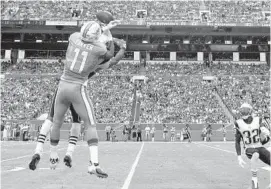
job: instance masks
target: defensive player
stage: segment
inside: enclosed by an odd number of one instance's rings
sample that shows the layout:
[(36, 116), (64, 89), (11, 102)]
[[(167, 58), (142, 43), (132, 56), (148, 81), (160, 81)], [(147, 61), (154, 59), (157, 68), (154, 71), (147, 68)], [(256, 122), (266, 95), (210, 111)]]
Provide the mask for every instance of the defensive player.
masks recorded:
[(269, 141), (269, 133), (268, 129), (262, 126), (262, 122), (261, 118), (252, 116), (252, 109), (251, 105), (245, 103), (241, 105), (240, 111), (242, 118), (237, 120), (235, 123), (236, 134), (235, 139), (235, 146), (238, 157), (239, 166), (244, 167), (245, 162), (243, 160), (241, 156), (241, 148), (240, 144), (242, 138), (243, 141), (246, 155), (251, 161), (252, 183), (252, 189), (258, 189), (257, 168), (256, 163), (258, 159), (267, 164), (270, 165), (270, 153), (263, 145)]
[[(41, 128), (39, 133), (36, 147), (35, 152), (29, 165), (30, 170), (35, 170), (38, 163), (43, 150), (43, 147), (46, 137), (48, 134), (52, 125), (53, 118), (54, 114), (54, 107), (57, 90), (56, 90), (48, 117), (43, 124)], [(71, 103), (70, 108), (70, 109), (72, 117), (72, 126), (70, 132), (69, 141), (69, 145), (66, 154), (70, 156), (74, 150), (75, 146), (77, 142), (81, 127), (80, 122), (80, 118), (79, 116), (74, 109), (72, 104)], [(122, 58), (124, 56), (124, 52), (125, 52), (122, 47), (115, 57), (109, 60), (105, 60), (101, 63), (100, 64), (95, 71), (96, 72), (91, 72), (88, 77), (89, 78), (90, 78), (95, 75), (95, 73), (102, 69), (105, 69), (112, 66), (117, 64)], [(112, 36), (110, 32), (111, 31), (106, 31), (106, 35), (103, 33), (101, 37), (99, 39), (100, 42), (107, 43), (107, 47), (109, 51), (108, 54), (113, 57), (114, 51), (114, 45)], [(110, 29), (116, 26), (117, 23), (114, 23), (113, 21), (108, 24), (108, 28)], [(71, 163), (69, 159), (65, 159), (65, 164), (69, 167), (71, 167)], [(117, 45), (121, 45), (122, 44), (120, 40), (116, 39), (114, 39)]]

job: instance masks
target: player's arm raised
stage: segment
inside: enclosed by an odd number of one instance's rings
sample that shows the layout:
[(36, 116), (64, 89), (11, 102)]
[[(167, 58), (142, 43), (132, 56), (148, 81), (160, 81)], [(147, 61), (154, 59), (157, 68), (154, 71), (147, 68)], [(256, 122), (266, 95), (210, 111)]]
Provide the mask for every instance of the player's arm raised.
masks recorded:
[(124, 56), (124, 55), (126, 48), (126, 42), (123, 40), (115, 38), (113, 38), (114, 43), (120, 47), (120, 49), (118, 53), (117, 53), (115, 57), (111, 58), (109, 62), (109, 68), (117, 64)]
[(260, 134), (264, 137), (262, 138), (261, 136), (261, 141), (262, 145), (264, 145), (269, 142), (270, 138), (270, 133), (268, 129), (267, 129), (265, 125), (262, 121), (262, 119), (261, 117), (259, 121), (260, 127)]
[(96, 72), (101, 71), (99, 70), (110, 68), (115, 65), (123, 58), (126, 48), (126, 42), (123, 40), (115, 38), (113, 38), (113, 42), (120, 47), (120, 49), (119, 51), (116, 55), (116, 56), (107, 61), (106, 60), (100, 64), (96, 70), (95, 71), (95, 72), (90, 73), (89, 78), (93, 76)]
[(108, 60), (114, 56), (114, 45), (113, 41), (109, 41), (108, 44), (107, 51), (105, 55), (104, 54), (104, 59), (107, 60)]
[(244, 167), (245, 163), (246, 164), (243, 160), (241, 156), (241, 147), (240, 143), (242, 138), (242, 136), (238, 128), (240, 127), (238, 125), (235, 121), (234, 125), (235, 123), (235, 145), (236, 151), (238, 158), (238, 162), (241, 167)]

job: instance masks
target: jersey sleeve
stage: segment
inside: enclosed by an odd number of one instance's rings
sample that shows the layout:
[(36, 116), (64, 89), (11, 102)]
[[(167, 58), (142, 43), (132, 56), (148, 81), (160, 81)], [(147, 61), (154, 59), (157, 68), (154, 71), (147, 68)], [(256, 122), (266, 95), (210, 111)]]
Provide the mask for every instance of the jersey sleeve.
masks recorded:
[(111, 67), (117, 64), (124, 56), (125, 50), (124, 49), (120, 49), (120, 50), (116, 55), (116, 56), (110, 59), (110, 63), (109, 67)]
[(74, 32), (76, 33), (71, 34), (68, 40), (70, 42), (75, 38), (80, 35), (77, 33), (79, 32)]
[(108, 49), (104, 55), (104, 59), (109, 59), (113, 57), (114, 55), (114, 44), (112, 40), (111, 42), (110, 40)]
[(235, 146), (236, 152), (238, 156), (241, 155), (241, 147), (240, 143), (242, 138), (242, 136), (239, 130), (239, 126), (238, 126), (237, 122), (234, 123), (235, 135)]

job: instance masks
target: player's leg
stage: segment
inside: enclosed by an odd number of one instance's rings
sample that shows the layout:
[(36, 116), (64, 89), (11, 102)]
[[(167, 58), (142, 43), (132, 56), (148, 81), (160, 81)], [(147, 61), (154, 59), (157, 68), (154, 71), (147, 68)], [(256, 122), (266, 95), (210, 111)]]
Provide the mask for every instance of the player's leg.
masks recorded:
[(257, 149), (253, 148), (247, 148), (246, 150), (246, 154), (248, 158), (249, 158), (251, 162), (251, 166), (252, 180), (252, 189), (258, 189), (258, 182), (257, 173), (258, 171), (257, 164), (259, 157), (259, 153)]
[(43, 150), (44, 143), (52, 125), (53, 118), (54, 114), (54, 109), (55, 99), (57, 91), (56, 89), (53, 99), (52, 100), (52, 101), (49, 114), (47, 118), (42, 125), (42, 126), (40, 129), (40, 131), (37, 138), (37, 142), (35, 152), (30, 163), (29, 162), (29, 167), (31, 170), (35, 170), (42, 154)]
[(260, 147), (262, 148), (259, 148), (259, 158), (260, 160), (268, 165), (270, 165), (270, 151), (264, 147)]
[[(53, 125), (51, 129), (50, 146), (51, 153), (50, 154), (50, 165), (51, 169), (55, 169), (59, 161), (59, 158), (57, 152), (57, 148), (60, 138), (60, 129), (63, 123), (65, 115), (71, 103), (68, 99), (69, 99), (69, 96), (68, 96), (70, 93), (69, 86), (65, 86), (68, 84), (63, 82), (59, 84), (59, 88), (56, 97), (54, 109), (55, 110), (53, 120)], [(67, 88), (68, 90), (65, 89)]]
[(79, 115), (77, 113), (74, 108), (72, 104), (70, 106), (71, 116), (72, 114), (72, 119), (73, 121), (72, 126), (70, 130), (69, 142), (65, 157), (64, 158), (64, 162), (66, 166), (70, 167), (72, 166), (71, 161), (72, 163), (72, 155), (75, 149), (75, 147), (77, 143), (81, 128), (80, 119)]
[(86, 87), (82, 86), (80, 91), (80, 95), (74, 97), (73, 104), (75, 110), (83, 121), (87, 129), (86, 137), (90, 155), (90, 163), (87, 171), (91, 174), (95, 174), (99, 177), (105, 178), (109, 176), (104, 172), (103, 172), (99, 166), (98, 155), (98, 136), (96, 126), (96, 120), (92, 103), (86, 92)]
[(47, 118), (42, 125), (38, 138), (37, 146), (36, 147), (35, 154), (37, 154), (37, 153), (41, 155), (41, 154), (43, 150), (43, 146), (47, 136), (51, 128), (53, 120), (54, 114), (54, 110), (55, 100), (57, 92), (57, 90), (56, 90), (53, 98), (52, 101), (49, 114)]

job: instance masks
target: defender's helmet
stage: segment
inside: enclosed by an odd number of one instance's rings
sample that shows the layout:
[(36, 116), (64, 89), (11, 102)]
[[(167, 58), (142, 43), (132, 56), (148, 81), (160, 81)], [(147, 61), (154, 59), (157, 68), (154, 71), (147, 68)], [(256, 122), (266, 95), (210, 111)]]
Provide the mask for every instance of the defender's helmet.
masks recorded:
[(246, 119), (252, 115), (252, 112), (253, 110), (251, 105), (247, 103), (245, 103), (241, 105), (240, 109), (240, 113), (243, 119)]
[(81, 40), (85, 41), (86, 42), (93, 42), (98, 40), (101, 35), (101, 29), (100, 25), (96, 22), (95, 21), (92, 21), (85, 23), (81, 28), (80, 32), (81, 36)]

